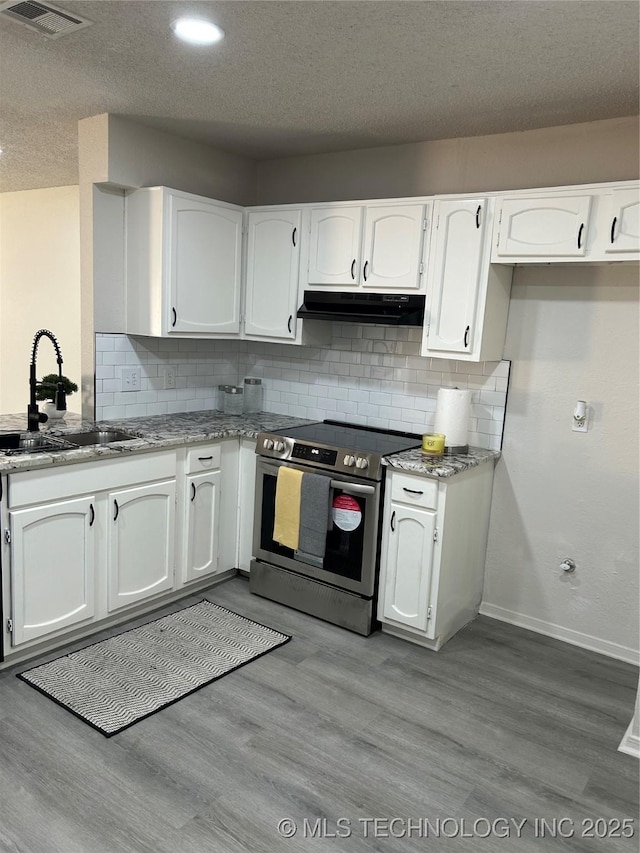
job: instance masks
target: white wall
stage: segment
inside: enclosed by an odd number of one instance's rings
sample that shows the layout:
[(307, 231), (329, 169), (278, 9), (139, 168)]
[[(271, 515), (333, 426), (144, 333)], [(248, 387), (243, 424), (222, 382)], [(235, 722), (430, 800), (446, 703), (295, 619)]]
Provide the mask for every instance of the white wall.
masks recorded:
[[(64, 361), (63, 373), (80, 386), (80, 279), (79, 194), (78, 187), (62, 187), (0, 194), (0, 413), (26, 413), (29, 396), (29, 365), (34, 334), (41, 328), (49, 328), (59, 340)], [(57, 370), (54, 351), (49, 341), (42, 338), (38, 352), (38, 377)], [(70, 411), (80, 412), (81, 400), (79, 393), (69, 397), (67, 404)]]
[[(633, 661), (638, 648), (639, 556), (638, 431), (638, 264), (624, 266), (519, 268), (515, 270), (505, 353), (512, 363), (502, 459), (497, 466), (487, 558), (483, 612)], [(588, 400), (592, 417), (587, 434), (572, 432), (572, 412), (577, 399)], [(565, 557), (572, 557), (578, 565), (574, 574), (565, 575), (558, 566)]]
[(258, 163), (258, 204), (312, 201), (382, 198), (449, 193), (475, 193), (494, 190), (532, 188), (633, 179), (639, 176), (638, 154), (640, 129), (638, 116), (487, 136), (433, 141), (266, 161)]

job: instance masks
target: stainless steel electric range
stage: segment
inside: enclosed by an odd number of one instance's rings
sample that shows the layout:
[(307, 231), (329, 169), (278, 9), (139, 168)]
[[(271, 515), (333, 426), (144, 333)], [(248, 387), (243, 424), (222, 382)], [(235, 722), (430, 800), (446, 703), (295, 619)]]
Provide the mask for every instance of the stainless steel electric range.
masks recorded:
[[(370, 634), (377, 626), (375, 615), (379, 566), (381, 508), (385, 470), (381, 460), (386, 456), (420, 446), (421, 435), (372, 429), (358, 425), (327, 420), (322, 422), (287, 429), (280, 433), (262, 433), (258, 435), (253, 550), (254, 558), (251, 563), (250, 588), (252, 592), (364, 635)], [(326, 541), (320, 558), (284, 546), (273, 539), (278, 473), (281, 467), (330, 478)]]

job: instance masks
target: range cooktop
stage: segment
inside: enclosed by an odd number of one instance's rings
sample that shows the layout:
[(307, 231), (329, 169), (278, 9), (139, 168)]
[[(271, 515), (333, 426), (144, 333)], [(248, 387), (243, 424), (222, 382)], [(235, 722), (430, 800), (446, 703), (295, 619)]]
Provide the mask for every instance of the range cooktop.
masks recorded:
[(327, 420), (322, 422), (284, 429), (280, 432), (262, 433), (258, 436), (256, 452), (260, 455), (294, 463), (307, 464), (324, 469), (347, 472), (371, 479), (382, 479), (381, 459), (385, 456), (421, 446), (421, 435), (390, 430), (372, 429), (361, 425)]

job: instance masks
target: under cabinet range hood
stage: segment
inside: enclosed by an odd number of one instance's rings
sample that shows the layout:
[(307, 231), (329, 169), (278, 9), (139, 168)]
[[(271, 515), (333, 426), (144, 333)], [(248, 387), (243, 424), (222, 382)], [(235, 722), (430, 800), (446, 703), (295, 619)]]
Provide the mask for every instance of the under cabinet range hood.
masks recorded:
[(414, 295), (379, 293), (347, 292), (304, 291), (304, 300), (297, 313), (298, 318), (388, 325), (423, 326), (425, 303), (425, 295)]

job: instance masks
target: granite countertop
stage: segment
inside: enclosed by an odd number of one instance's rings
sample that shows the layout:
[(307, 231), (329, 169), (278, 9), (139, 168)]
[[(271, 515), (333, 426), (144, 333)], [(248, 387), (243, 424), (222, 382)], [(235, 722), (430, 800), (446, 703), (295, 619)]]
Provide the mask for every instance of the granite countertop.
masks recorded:
[(501, 456), (501, 452), (480, 448), (470, 447), (467, 454), (447, 456), (430, 456), (423, 454), (420, 448), (404, 451), (393, 455), (383, 460), (384, 464), (389, 467), (424, 476), (439, 478), (447, 478), (466, 470), (488, 462), (496, 462)]
[[(8, 456), (0, 453), (0, 474), (69, 464), (107, 457), (113, 458), (132, 453), (157, 450), (206, 441), (237, 437), (256, 438), (259, 433), (311, 423), (309, 419), (298, 418), (268, 412), (231, 416), (218, 411), (203, 411), (95, 422), (83, 421), (79, 415), (68, 413), (63, 422), (49, 422), (41, 427), (41, 434), (62, 437), (70, 431), (91, 431), (95, 429), (120, 429), (137, 437), (133, 440), (98, 446), (94, 445), (51, 453), (39, 452)], [(26, 414), (0, 415), (0, 432), (15, 431), (26, 432)]]
[[(315, 422), (306, 419), (266, 412), (233, 416), (217, 411), (201, 411), (96, 422), (84, 421), (78, 414), (68, 413), (62, 422), (49, 422), (41, 427), (41, 434), (63, 437), (70, 431), (91, 431), (95, 429), (119, 429), (137, 437), (131, 440), (100, 446), (93, 445), (51, 453), (41, 452), (7, 456), (0, 453), (0, 473), (8, 473), (76, 463), (104, 457), (116, 458), (124, 455), (234, 437), (256, 438), (259, 432), (268, 432)], [(382, 461), (387, 466), (427, 477), (447, 478), (470, 468), (500, 458), (500, 452), (470, 447), (468, 455), (433, 457), (425, 457), (418, 448), (387, 457)], [(26, 431), (26, 414), (0, 415), (0, 431)]]

